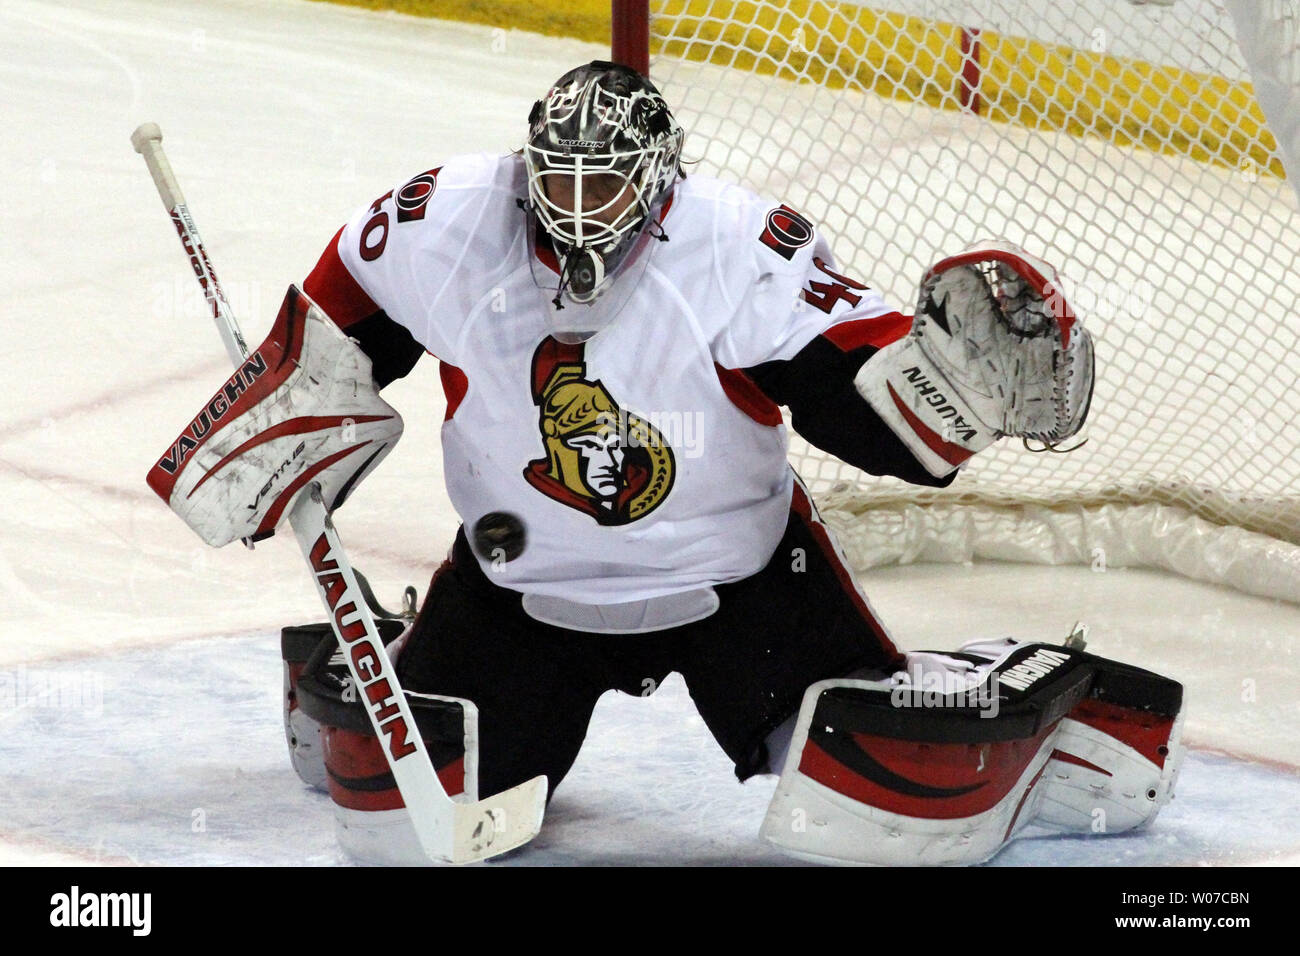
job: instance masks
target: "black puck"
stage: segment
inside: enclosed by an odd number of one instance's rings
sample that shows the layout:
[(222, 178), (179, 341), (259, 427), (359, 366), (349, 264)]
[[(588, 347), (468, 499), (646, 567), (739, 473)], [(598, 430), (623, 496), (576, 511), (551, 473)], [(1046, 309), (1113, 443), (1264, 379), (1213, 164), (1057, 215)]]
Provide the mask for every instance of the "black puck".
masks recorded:
[(522, 554), (526, 545), (526, 535), (523, 523), (516, 515), (506, 512), (491, 512), (480, 518), (474, 525), (472, 537), (474, 548), (481, 558), (488, 561), (512, 561)]

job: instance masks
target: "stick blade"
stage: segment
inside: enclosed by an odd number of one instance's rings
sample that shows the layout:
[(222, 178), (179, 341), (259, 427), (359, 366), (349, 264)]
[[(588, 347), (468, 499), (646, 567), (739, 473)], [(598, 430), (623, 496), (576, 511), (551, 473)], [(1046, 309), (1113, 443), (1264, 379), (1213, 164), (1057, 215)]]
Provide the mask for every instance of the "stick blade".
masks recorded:
[(536, 836), (542, 824), (548, 790), (547, 778), (538, 776), (522, 784), (473, 804), (455, 804), (455, 833), (452, 863), (462, 864), (480, 861), (509, 851), (525, 844)]

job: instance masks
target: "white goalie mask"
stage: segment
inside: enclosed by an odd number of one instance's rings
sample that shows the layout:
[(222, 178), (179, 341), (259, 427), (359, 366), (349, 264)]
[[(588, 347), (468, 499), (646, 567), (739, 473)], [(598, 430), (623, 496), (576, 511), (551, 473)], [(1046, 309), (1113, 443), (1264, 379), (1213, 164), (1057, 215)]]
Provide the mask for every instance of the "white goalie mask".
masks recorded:
[(540, 255), (534, 255), (534, 276), (551, 300), (551, 313), (557, 333), (576, 341), (596, 333), (621, 309), (611, 301), (596, 309), (618, 280), (624, 288), (630, 287), (629, 274), (643, 268), (654, 240), (667, 239), (656, 219), (680, 172), (679, 162), (683, 135), (661, 95), (649, 81), (630, 68), (603, 61), (596, 61), (566, 73), (531, 110), (529, 137), (524, 149), (532, 225)]

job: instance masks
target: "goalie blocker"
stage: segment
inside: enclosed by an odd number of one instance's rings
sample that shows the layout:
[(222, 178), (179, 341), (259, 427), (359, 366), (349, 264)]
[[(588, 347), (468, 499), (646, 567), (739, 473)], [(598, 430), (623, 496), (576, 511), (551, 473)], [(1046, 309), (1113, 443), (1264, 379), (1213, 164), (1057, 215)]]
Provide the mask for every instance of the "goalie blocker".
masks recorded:
[(402, 435), (402, 418), (379, 395), (371, 373), (371, 359), (295, 287), (291, 285), (270, 334), (205, 405), (149, 471), (147, 483), (206, 543), (218, 547), (240, 538), (256, 540), (270, 536), (289, 512), (297, 496), (316, 482), (329, 511), (339, 506), (362, 478), (376, 467)]
[(926, 652), (908, 655), (909, 670), (882, 681), (843, 679), (815, 683), (805, 695), (784, 769), (761, 831), (764, 838), (791, 855), (820, 862), (903, 865), (970, 864), (989, 859), (1031, 823), (1080, 832), (1121, 832), (1147, 825), (1170, 798), (1181, 760), (1182, 688), (1177, 682), (1144, 670), (1065, 647), (1007, 641), (975, 642), (950, 655)]

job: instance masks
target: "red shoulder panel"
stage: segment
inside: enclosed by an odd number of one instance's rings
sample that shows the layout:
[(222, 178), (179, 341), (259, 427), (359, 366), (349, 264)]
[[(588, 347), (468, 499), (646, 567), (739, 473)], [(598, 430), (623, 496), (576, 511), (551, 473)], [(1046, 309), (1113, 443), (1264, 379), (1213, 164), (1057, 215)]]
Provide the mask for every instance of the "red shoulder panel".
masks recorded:
[(338, 253), (338, 243), (343, 230), (339, 229), (303, 285), (303, 290), (336, 324), (345, 329), (352, 324), (379, 311), (379, 307), (358, 284), (342, 261)]

